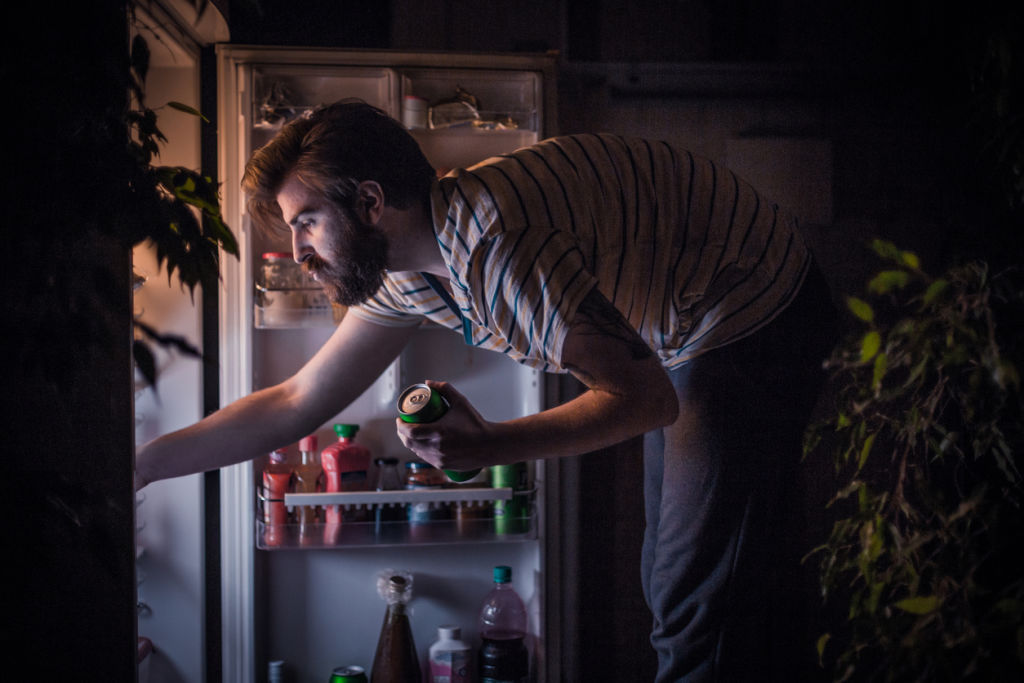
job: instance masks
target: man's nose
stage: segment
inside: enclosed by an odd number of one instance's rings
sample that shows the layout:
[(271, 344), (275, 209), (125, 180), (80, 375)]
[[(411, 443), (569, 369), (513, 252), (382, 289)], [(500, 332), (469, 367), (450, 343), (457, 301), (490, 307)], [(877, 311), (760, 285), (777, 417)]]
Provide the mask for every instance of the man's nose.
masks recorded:
[(294, 260), (298, 263), (302, 263), (315, 253), (313, 249), (304, 238), (293, 232), (292, 239), (292, 251)]

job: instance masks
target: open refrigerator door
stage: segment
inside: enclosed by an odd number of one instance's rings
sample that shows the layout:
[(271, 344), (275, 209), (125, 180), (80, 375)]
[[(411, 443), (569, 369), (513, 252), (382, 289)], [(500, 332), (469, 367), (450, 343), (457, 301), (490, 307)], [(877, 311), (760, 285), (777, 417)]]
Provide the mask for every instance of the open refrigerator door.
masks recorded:
[[(224, 680), (260, 680), (270, 661), (284, 661), (294, 680), (322, 681), (338, 665), (359, 665), (369, 670), (378, 634), (379, 603), (373, 579), (383, 567), (401, 568), (416, 576), (417, 591), (409, 610), (414, 638), (423, 662), (440, 625), (458, 625), (469, 641), (476, 637), (476, 616), (495, 565), (511, 566), (516, 588), (531, 610), (531, 653), (536, 680), (546, 680), (550, 665), (544, 650), (546, 552), (544, 528), (553, 500), (546, 493), (543, 453), (528, 453), (518, 471), (485, 472), (463, 485), (427, 478), (395, 435), (396, 402), (403, 387), (431, 378), (452, 382), (488, 420), (505, 420), (536, 412), (545, 406), (545, 377), (540, 372), (464, 344), (459, 334), (425, 323), (399, 357), (361, 397), (298, 444), (222, 471), (221, 481)], [(239, 232), (240, 258), (223, 260), (220, 315), (221, 405), (291, 376), (328, 338), (346, 310), (327, 301), (315, 283), (289, 271), (289, 237), (261, 234), (251, 228), (238, 191), (242, 169), (252, 151), (269, 141), (285, 123), (321, 105), (355, 97), (380, 108), (406, 125), (439, 175), (533, 143), (553, 132), (553, 56), (429, 54), (220, 46), (218, 50), (220, 167), (225, 212)], [(374, 491), (382, 467), (398, 469), (399, 488)], [(319, 483), (296, 487), (303, 464), (320, 466)], [(268, 477), (278, 463), (286, 474), (275, 487)]]

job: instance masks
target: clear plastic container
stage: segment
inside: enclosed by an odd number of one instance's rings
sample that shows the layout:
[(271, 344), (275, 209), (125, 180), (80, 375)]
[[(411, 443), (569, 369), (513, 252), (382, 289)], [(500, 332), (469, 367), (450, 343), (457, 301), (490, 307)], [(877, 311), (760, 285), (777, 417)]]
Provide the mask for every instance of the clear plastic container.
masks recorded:
[(304, 287), (305, 278), (301, 265), (294, 261), (292, 253), (288, 252), (267, 252), (262, 255), (261, 273), (263, 286), (269, 290), (277, 290), (296, 289)]

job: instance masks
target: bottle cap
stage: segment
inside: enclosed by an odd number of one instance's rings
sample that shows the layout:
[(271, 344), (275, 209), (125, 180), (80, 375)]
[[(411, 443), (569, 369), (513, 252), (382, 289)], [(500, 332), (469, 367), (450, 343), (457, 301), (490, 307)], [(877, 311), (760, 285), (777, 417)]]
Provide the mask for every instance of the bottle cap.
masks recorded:
[(354, 424), (334, 424), (334, 431), (339, 438), (351, 438), (355, 436), (359, 429), (359, 426)]
[(457, 626), (447, 625), (438, 626), (438, 633), (440, 638), (444, 639), (457, 640), (461, 638), (461, 628)]
[(374, 462), (378, 467), (383, 466), (397, 465), (399, 461), (397, 457), (379, 457), (374, 460)]
[(270, 461), (273, 463), (282, 463), (286, 462), (287, 458), (287, 453), (283, 450), (275, 450), (270, 453)]
[(510, 567), (501, 565), (503, 566), (495, 566), (493, 572), (493, 578), (495, 583), (509, 583), (511, 580), (512, 571)]
[(314, 434), (302, 438), (299, 442), (299, 447), (300, 451), (316, 451), (318, 447), (318, 437)]
[(290, 252), (267, 252), (262, 254), (262, 258), (265, 260), (280, 259), (287, 259), (291, 260), (294, 255)]

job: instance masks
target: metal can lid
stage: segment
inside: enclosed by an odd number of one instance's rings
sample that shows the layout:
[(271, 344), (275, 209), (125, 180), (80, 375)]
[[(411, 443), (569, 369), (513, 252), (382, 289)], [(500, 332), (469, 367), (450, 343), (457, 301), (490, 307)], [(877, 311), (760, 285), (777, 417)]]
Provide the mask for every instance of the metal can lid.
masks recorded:
[(417, 413), (427, 406), (432, 392), (429, 386), (422, 384), (418, 384), (410, 387), (404, 392), (399, 401), (399, 409), (402, 413), (411, 415)]
[(332, 671), (332, 675), (348, 676), (361, 674), (365, 673), (363, 667), (354, 665), (337, 667)]

